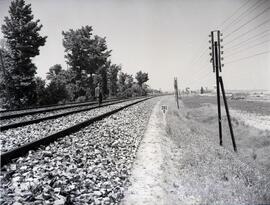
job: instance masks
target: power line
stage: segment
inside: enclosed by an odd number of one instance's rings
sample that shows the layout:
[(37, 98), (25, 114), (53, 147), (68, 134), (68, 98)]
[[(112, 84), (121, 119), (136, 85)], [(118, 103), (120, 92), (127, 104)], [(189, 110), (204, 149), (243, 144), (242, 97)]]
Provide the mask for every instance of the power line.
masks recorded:
[(236, 54), (241, 53), (243, 51), (245, 51), (253, 48), (258, 46), (267, 42), (270, 42), (270, 39), (267, 40), (254, 45), (238, 51), (237, 52), (229, 53), (231, 55), (226, 56), (229, 57)]
[[(266, 30), (251, 37), (245, 40), (240, 42), (240, 43), (234, 45), (226, 49), (230, 49), (240, 45), (244, 43), (248, 42), (253, 39), (253, 40), (258, 38), (260, 35), (260, 39), (261, 38), (265, 36), (266, 36), (270, 35), (266, 32), (270, 31), (270, 29)], [(266, 33), (268, 34), (265, 34)], [(262, 35), (263, 34), (265, 35)]]
[(268, 7), (261, 12), (248, 21), (243, 24), (236, 29), (234, 30), (230, 33), (225, 36), (224, 39), (228, 37), (232, 34), (236, 32), (241, 29), (241, 28), (245, 26), (260, 16), (270, 9), (270, 7)]
[(226, 63), (226, 64), (230, 64), (240, 61), (251, 58), (261, 55), (268, 53), (270, 53), (270, 50), (263, 52), (252, 55), (245, 57), (237, 59), (227, 62)]
[(233, 39), (223, 45), (231, 44), (230, 43), (246, 35), (251, 32), (252, 32), (262, 26), (269, 22), (270, 22), (270, 18), (260, 24), (256, 26), (255, 27), (250, 29), (247, 31), (239, 35)]
[(247, 1), (243, 4), (236, 10), (235, 11), (235, 12), (222, 22), (219, 26), (220, 27), (223, 25), (229, 20), (240, 10), (252, 0), (249, 0)]
[[(240, 18), (243, 17), (247, 14), (251, 13), (252, 12), (257, 8), (262, 5), (265, 1), (262, 1), (258, 0), (255, 4), (250, 7), (239, 16), (233, 21), (222, 30), (225, 30), (231, 26), (231, 25), (235, 25), (243, 19), (244, 18)], [(251, 10), (249, 13), (248, 11), (251, 9)], [(259, 3), (261, 2), (261, 4), (257, 4)]]

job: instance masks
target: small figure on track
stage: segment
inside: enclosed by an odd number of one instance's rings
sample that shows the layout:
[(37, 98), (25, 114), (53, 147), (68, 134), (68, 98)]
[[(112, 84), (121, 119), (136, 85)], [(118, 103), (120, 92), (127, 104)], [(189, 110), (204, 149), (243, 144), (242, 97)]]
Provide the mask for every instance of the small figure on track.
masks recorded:
[(98, 98), (99, 107), (101, 105), (102, 101), (102, 94), (100, 86), (100, 83), (98, 83), (97, 87), (95, 89), (95, 96), (97, 100)]

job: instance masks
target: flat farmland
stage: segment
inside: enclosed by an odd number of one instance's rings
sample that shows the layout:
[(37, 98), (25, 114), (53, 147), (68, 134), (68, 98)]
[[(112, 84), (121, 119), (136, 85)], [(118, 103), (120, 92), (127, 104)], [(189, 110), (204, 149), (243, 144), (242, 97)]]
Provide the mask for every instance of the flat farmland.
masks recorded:
[[(233, 109), (240, 110), (252, 113), (264, 115), (270, 115), (270, 102), (264, 101), (258, 101), (236, 100), (232, 100), (228, 98), (227, 102), (228, 102), (229, 107)], [(186, 96), (188, 97), (183, 97), (183, 102), (187, 108), (197, 108), (202, 106), (206, 104), (207, 103), (213, 104), (217, 104), (217, 97), (215, 96)], [(221, 98), (221, 104), (224, 106), (222, 96)]]
[[(270, 103), (266, 101), (256, 101), (234, 100), (228, 100), (234, 133), (238, 150), (239, 157), (258, 168), (263, 172), (270, 173), (270, 163), (269, 159), (270, 151)], [(204, 133), (215, 140), (217, 144), (219, 143), (217, 113), (216, 96), (187, 96), (182, 98), (182, 101), (185, 108), (185, 117), (194, 121), (195, 121)], [(222, 115), (223, 146), (227, 149), (233, 151), (230, 133), (223, 103), (221, 109)]]

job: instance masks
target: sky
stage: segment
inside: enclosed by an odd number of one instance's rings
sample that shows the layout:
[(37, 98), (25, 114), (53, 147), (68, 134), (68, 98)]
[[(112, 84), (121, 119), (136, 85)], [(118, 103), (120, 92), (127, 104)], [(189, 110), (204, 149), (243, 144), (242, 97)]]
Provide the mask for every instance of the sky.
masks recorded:
[[(51, 0), (26, 0), (26, 4), (31, 2), (34, 19), (39, 19), (43, 27), (40, 34), (48, 36), (45, 46), (40, 48), (40, 55), (33, 59), (37, 67), (37, 75), (45, 79), (48, 69), (55, 64), (61, 64), (63, 68), (67, 68), (64, 56), (65, 52), (62, 43), (62, 32), (71, 29), (77, 29), (88, 24), (93, 27), (93, 33), (102, 37), (106, 36), (108, 47), (112, 49), (111, 62), (117, 64), (121, 64), (123, 72), (135, 75), (139, 70), (148, 73), (149, 77), (148, 85), (153, 88), (168, 91), (173, 90), (173, 78), (178, 77), (178, 87), (182, 89), (189, 87), (193, 89), (198, 89), (202, 86), (212, 88), (215, 83), (215, 75), (212, 71), (212, 66), (209, 61), (210, 57), (208, 48), (210, 39), (208, 36), (212, 30), (221, 30), (224, 38), (222, 44), (224, 48), (224, 66), (221, 73), (226, 89), (263, 89), (270, 90), (270, 53), (259, 54), (270, 51), (270, 21), (260, 25), (270, 18), (270, 0), (163, 0)], [(8, 15), (8, 8), (11, 0), (0, 0), (0, 24), (4, 24), (3, 17)], [(259, 34), (258, 38), (251, 38)], [(1, 32), (0, 38), (4, 37)], [(250, 8), (249, 12), (244, 11)]]

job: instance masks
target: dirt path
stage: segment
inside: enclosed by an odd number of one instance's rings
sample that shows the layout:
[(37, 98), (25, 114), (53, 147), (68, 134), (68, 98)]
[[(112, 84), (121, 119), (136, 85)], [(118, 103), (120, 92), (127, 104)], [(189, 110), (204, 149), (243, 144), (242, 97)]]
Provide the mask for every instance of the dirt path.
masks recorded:
[(177, 185), (173, 181), (174, 173), (177, 173), (174, 166), (171, 166), (171, 161), (175, 159), (173, 159), (174, 155), (171, 155), (176, 148), (170, 139), (166, 137), (166, 126), (165, 115), (161, 111), (161, 106), (162, 102), (158, 102), (154, 108), (151, 116), (149, 122), (148, 127), (146, 131), (145, 136), (138, 151), (137, 160), (135, 161), (134, 168), (131, 178), (131, 184), (132, 184), (126, 192), (123, 204), (135, 205), (145, 204), (143, 205), (162, 204), (174, 204), (173, 199), (175, 195), (175, 189)]

